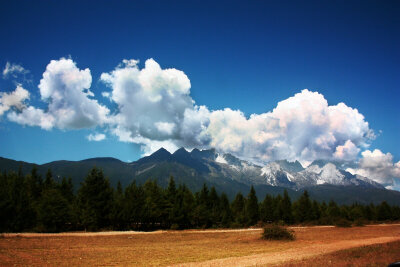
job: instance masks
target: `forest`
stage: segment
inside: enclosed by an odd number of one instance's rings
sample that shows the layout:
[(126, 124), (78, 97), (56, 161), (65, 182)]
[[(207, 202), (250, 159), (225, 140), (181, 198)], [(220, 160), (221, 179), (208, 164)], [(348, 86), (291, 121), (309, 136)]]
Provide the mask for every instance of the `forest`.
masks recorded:
[(246, 196), (239, 192), (231, 202), (225, 193), (218, 193), (214, 187), (209, 188), (205, 183), (200, 191), (193, 193), (184, 184), (176, 185), (173, 177), (170, 177), (168, 186), (163, 188), (154, 180), (149, 180), (142, 184), (138, 184), (134, 181), (123, 190), (120, 182), (114, 190), (100, 169), (93, 168), (88, 174), (78, 190), (74, 189), (70, 178), (54, 179), (50, 168), (43, 179), (34, 167), (29, 174), (24, 175), (21, 170), (18, 172), (0, 173), (0, 232), (52, 232), (75, 231), (132, 230), (149, 231), (159, 229), (221, 228), (234, 228), (247, 227), (267, 223), (321, 225), (362, 225), (366, 223), (400, 220), (400, 207), (392, 206), (387, 203), (363, 205), (356, 203), (349, 205), (338, 205), (334, 201), (320, 203), (311, 199), (306, 190), (297, 200), (292, 201), (286, 191), (281, 195), (268, 195), (260, 202), (253, 187)]

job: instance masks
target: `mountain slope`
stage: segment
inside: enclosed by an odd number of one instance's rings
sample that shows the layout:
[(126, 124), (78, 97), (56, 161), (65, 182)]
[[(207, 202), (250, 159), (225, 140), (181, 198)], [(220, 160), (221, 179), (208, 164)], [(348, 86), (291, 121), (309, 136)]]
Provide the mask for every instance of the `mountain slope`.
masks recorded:
[(217, 191), (227, 193), (231, 199), (239, 192), (247, 195), (251, 186), (255, 186), (260, 202), (267, 193), (273, 194), (282, 193), (285, 188), (291, 197), (297, 198), (304, 189), (308, 190), (311, 196), (319, 200), (328, 201), (332, 199), (341, 203), (351, 203), (356, 201), (361, 203), (378, 202), (385, 200), (391, 203), (400, 203), (400, 192), (387, 190), (381, 185), (367, 178), (353, 175), (341, 169), (339, 164), (318, 160), (305, 169), (299, 162), (290, 162), (283, 160), (269, 163), (262, 167), (237, 158), (230, 154), (219, 154), (214, 149), (206, 150), (193, 149), (190, 153), (183, 148), (179, 149), (172, 154), (162, 148), (149, 156), (144, 157), (134, 162), (128, 163), (112, 158), (95, 158), (78, 161), (56, 161), (40, 165), (0, 158), (0, 171), (18, 171), (20, 165), (24, 174), (30, 172), (33, 167), (37, 168), (39, 173), (44, 177), (47, 170), (51, 169), (55, 178), (60, 180), (63, 176), (72, 178), (75, 189), (79, 188), (80, 184), (84, 179), (91, 168), (95, 166), (103, 170), (105, 176), (109, 178), (111, 185), (116, 186), (119, 180), (124, 187), (134, 181), (141, 184), (150, 179), (154, 179), (162, 186), (167, 186), (169, 177), (173, 176), (178, 184), (185, 184), (193, 191), (197, 191), (205, 184), (216, 187)]

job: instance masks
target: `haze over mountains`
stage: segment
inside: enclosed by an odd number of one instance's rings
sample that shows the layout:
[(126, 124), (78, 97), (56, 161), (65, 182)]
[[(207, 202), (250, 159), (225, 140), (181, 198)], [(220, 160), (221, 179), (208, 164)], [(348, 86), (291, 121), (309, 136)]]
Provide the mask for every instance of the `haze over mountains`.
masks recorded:
[(251, 186), (254, 186), (260, 199), (264, 197), (266, 193), (277, 194), (287, 189), (290, 195), (296, 198), (305, 189), (309, 191), (311, 197), (321, 201), (327, 201), (334, 200), (340, 203), (351, 203), (356, 202), (365, 203), (387, 201), (394, 204), (400, 204), (400, 192), (385, 189), (382, 185), (366, 177), (351, 174), (343, 169), (349, 167), (342, 162), (332, 162), (320, 160), (315, 161), (305, 168), (297, 161), (291, 162), (284, 160), (271, 162), (264, 166), (260, 166), (240, 159), (230, 154), (219, 154), (214, 149), (206, 150), (193, 149), (190, 153), (181, 147), (172, 154), (163, 148), (150, 155), (134, 162), (128, 163), (112, 158), (95, 158), (78, 161), (56, 161), (40, 165), (0, 158), (0, 171), (17, 171), (21, 165), (23, 173), (29, 173), (35, 165), (43, 176), (50, 168), (56, 178), (71, 177), (75, 188), (79, 186), (91, 168), (95, 166), (103, 170), (104, 174), (109, 178), (111, 184), (114, 186), (120, 181), (124, 187), (132, 182), (143, 183), (149, 179), (156, 179), (161, 186), (166, 186), (170, 176), (174, 177), (177, 183), (186, 184), (191, 190), (196, 191), (200, 189), (204, 183), (215, 187), (219, 191), (227, 193), (231, 198), (238, 192), (247, 194)]

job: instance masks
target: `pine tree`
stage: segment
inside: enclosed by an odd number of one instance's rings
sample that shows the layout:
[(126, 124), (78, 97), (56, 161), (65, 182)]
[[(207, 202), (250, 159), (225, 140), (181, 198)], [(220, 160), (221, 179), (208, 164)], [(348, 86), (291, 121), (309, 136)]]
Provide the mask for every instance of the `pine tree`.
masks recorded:
[(316, 221), (318, 221), (320, 219), (321, 215), (321, 211), (319, 203), (315, 200), (312, 203), (312, 209), (311, 220)]
[(341, 216), (340, 210), (336, 203), (332, 200), (331, 200), (328, 205), (327, 210), (327, 216), (331, 219), (329, 220), (333, 221), (337, 219)]
[(210, 217), (211, 225), (213, 225), (213, 227), (217, 227), (221, 222), (221, 218), (220, 201), (219, 197), (216, 191), (215, 187), (212, 187), (210, 191), (209, 197), (210, 209)]
[(138, 229), (142, 228), (145, 221), (145, 210), (146, 196), (144, 190), (142, 186), (137, 186), (134, 180), (125, 190), (125, 199), (124, 212), (123, 212), (125, 220), (129, 229)]
[(58, 189), (54, 188), (49, 188), (44, 191), (38, 207), (38, 220), (40, 225), (40, 229), (45, 232), (58, 232), (67, 230), (67, 223), (69, 223), (71, 219), (71, 206)]
[(118, 181), (117, 188), (114, 193), (113, 198), (113, 204), (111, 217), (113, 228), (116, 229), (120, 230), (124, 228), (125, 224), (124, 211), (123, 213), (124, 205), (124, 195), (120, 181)]
[(78, 192), (78, 202), (81, 222), (85, 229), (96, 230), (106, 227), (110, 225), (110, 215), (112, 207), (113, 193), (108, 180), (104, 176), (102, 171), (95, 168), (93, 168), (83, 182)]
[(310, 221), (312, 218), (312, 206), (307, 190), (305, 190), (301, 197), (298, 199), (295, 211), (296, 219), (299, 222), (303, 222)]
[(253, 186), (252, 185), (246, 201), (246, 208), (245, 208), (247, 220), (247, 224), (250, 225), (254, 225), (258, 222), (259, 218), (259, 213), (258, 200)]
[(168, 213), (168, 229), (171, 225), (176, 224), (177, 220), (178, 213), (179, 211), (177, 210), (179, 205), (177, 202), (177, 192), (175, 183), (174, 179), (171, 175), (170, 178), (168, 186), (166, 192), (167, 205)]
[(292, 205), (291, 200), (286, 189), (285, 188), (283, 198), (281, 202), (282, 218), (285, 223), (289, 224), (293, 223)]
[(209, 191), (207, 185), (204, 183), (202, 188), (201, 191), (196, 194), (196, 207), (193, 215), (194, 215), (195, 224), (199, 227), (203, 228), (207, 228), (211, 226), (211, 222), (210, 215), (211, 214), (210, 209), (211, 207), (209, 197)]
[(272, 196), (268, 194), (267, 193), (261, 205), (260, 212), (261, 221), (270, 223), (274, 221), (274, 200)]
[(226, 194), (224, 193), (222, 193), (220, 197), (220, 202), (221, 220), (221, 226), (227, 228), (225, 227), (229, 227), (232, 221), (232, 214), (228, 198)]
[(391, 208), (387, 203), (388, 202), (384, 201), (377, 207), (377, 218), (379, 221), (383, 221), (391, 219), (391, 213), (392, 215)]
[(168, 208), (168, 203), (165, 197), (164, 191), (158, 185), (156, 181), (147, 180), (144, 185), (144, 189), (146, 198), (145, 205), (145, 218), (147, 226), (152, 229), (155, 228), (165, 227), (167, 225), (168, 217), (168, 213), (167, 206)]
[(44, 186), (43, 190), (46, 190), (54, 188), (55, 184), (55, 181), (54, 181), (52, 173), (50, 169), (49, 168), (46, 174), (46, 177), (44, 182)]
[(233, 213), (233, 218), (234, 222), (240, 226), (244, 226), (247, 220), (246, 221), (245, 206), (245, 200), (242, 194), (239, 191), (236, 196), (234, 200), (231, 205), (232, 215)]
[(63, 178), (60, 185), (59, 186), (60, 191), (64, 198), (70, 203), (72, 203), (74, 198), (74, 191), (73, 187), (72, 180), (71, 178), (66, 179), (68, 178), (63, 177)]

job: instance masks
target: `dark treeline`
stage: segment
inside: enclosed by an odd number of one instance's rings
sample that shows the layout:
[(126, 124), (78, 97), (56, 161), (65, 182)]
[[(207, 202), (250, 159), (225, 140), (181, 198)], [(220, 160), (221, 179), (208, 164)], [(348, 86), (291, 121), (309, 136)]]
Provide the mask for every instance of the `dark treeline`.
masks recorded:
[(354, 204), (350, 206), (345, 205), (339, 206), (333, 200), (327, 204), (311, 200), (306, 190), (299, 199), (293, 203), (285, 190), (283, 195), (272, 196), (267, 194), (261, 202), (257, 199), (253, 186), (247, 196), (238, 193), (233, 201), (229, 201), (226, 193), (218, 194), (214, 187), (208, 188), (205, 184), (200, 191), (193, 194), (185, 185), (176, 185), (172, 176), (167, 188), (162, 188), (152, 179), (142, 185), (138, 185), (134, 182), (123, 190), (120, 183), (115, 190), (110, 185), (108, 181), (100, 170), (94, 168), (89, 173), (75, 195), (70, 179), (63, 178), (60, 183), (55, 181), (50, 169), (43, 179), (34, 168), (29, 175), (14, 172), (0, 174), (0, 232), (9, 232), (35, 231), (40, 232), (53, 232), (77, 230), (136, 230), (177, 229), (221, 227), (225, 228), (251, 226), (261, 222), (276, 222), (288, 224), (302, 223), (325, 224), (334, 224), (339, 220), (345, 220), (350, 222), (363, 221), (387, 221), (400, 219), (400, 208), (396, 206), (391, 206), (384, 202), (376, 206), (372, 204), (368, 205)]

